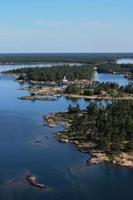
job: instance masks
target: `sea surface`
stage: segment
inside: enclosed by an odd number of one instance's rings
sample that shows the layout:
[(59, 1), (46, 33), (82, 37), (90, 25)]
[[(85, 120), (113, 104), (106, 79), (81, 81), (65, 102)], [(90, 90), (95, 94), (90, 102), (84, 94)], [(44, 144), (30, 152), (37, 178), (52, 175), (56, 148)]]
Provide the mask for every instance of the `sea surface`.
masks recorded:
[[(69, 104), (75, 105), (79, 102), (81, 108), (85, 108), (91, 101), (77, 100), (79, 101), (67, 99), (62, 97), (55, 101), (44, 101), (40, 102), (24, 101), (18, 100), (17, 97), (28, 93), (25, 91), (19, 90), (20, 85), (12, 78), (0, 75), (0, 200), (69, 200), (126, 200), (133, 200), (133, 169), (118, 167), (108, 164), (88, 165), (86, 162), (90, 155), (79, 152), (74, 145), (68, 144), (62, 144), (55, 140), (54, 133), (62, 130), (62, 127), (58, 126), (54, 128), (48, 128), (47, 126), (43, 126), (42, 117), (44, 113), (63, 111), (66, 111)], [(37, 189), (29, 186), (25, 178), (25, 176), (30, 173), (37, 176), (40, 183), (44, 183), (48, 186), (46, 190)]]
[(123, 86), (128, 85), (129, 81), (128, 79), (124, 78), (124, 76), (120, 74), (115, 74), (105, 73), (107, 74), (103, 73), (96, 73), (96, 81), (103, 82), (114, 82), (120, 85), (120, 86), (125, 85)]
[(79, 63), (74, 63), (60, 62), (55, 62), (49, 63), (51, 62), (44, 62), (46, 63), (31, 64), (10, 64), (8, 65), (0, 64), (0, 72), (2, 72), (14, 69), (18, 69), (30, 67), (30, 68), (35, 67), (46, 67), (57, 66), (68, 65), (72, 66), (77, 65), (75, 66), (79, 66), (83, 65)]
[(130, 58), (125, 58), (117, 60), (117, 64), (133, 64), (133, 58), (129, 59)]

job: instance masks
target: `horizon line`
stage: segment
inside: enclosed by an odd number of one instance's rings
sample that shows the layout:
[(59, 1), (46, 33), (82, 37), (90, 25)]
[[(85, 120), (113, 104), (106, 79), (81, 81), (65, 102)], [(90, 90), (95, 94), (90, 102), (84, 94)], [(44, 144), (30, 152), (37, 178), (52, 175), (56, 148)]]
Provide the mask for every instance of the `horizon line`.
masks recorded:
[(128, 51), (130, 52), (124, 51), (126, 52), (123, 51), (119, 52), (115, 51), (117, 52), (109, 51), (111, 52), (0, 52), (0, 54), (124, 54), (122, 53), (127, 54), (132, 54), (133, 52), (132, 50), (132, 52)]

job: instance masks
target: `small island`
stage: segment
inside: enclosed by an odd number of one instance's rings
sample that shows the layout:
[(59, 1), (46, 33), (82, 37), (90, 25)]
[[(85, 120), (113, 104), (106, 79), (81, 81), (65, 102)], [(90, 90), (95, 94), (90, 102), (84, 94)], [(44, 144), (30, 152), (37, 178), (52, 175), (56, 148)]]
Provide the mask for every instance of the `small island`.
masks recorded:
[(37, 181), (37, 177), (33, 175), (28, 175), (27, 174), (26, 179), (29, 183), (31, 186), (42, 189), (46, 189), (46, 185), (38, 183)]

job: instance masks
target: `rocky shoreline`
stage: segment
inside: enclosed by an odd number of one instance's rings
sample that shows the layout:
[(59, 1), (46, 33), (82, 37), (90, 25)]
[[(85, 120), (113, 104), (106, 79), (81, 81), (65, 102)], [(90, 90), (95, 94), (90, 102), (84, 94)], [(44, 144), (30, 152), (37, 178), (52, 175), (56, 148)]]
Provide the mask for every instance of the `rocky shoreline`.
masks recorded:
[(51, 127), (55, 127), (57, 124), (63, 126), (65, 130), (66, 129), (69, 127), (70, 127), (70, 119), (69, 121), (67, 120), (68, 121), (63, 121), (61, 117), (56, 113), (51, 113), (47, 114), (45, 116), (45, 113), (42, 117), (43, 123), (46, 123), (51, 129)]
[(106, 162), (107, 163), (111, 163), (111, 164), (123, 167), (126, 167), (133, 168), (133, 152), (120, 152), (119, 154), (115, 155), (112, 156), (112, 155), (106, 153), (102, 150), (98, 150), (96, 144), (91, 142), (87, 143), (80, 143), (79, 141), (70, 139), (69, 138), (67, 135), (63, 135), (63, 132), (55, 134), (55, 137), (59, 142), (68, 144), (69, 143), (76, 145), (77, 149), (83, 153), (88, 153), (92, 157), (87, 160), (88, 165), (89, 164), (98, 164)]
[(133, 100), (133, 96), (129, 96), (119, 97), (103, 96), (97, 96), (99, 95), (91, 96), (83, 95), (69, 94), (63, 94), (63, 96), (70, 98), (77, 99), (75, 98), (79, 99), (83, 99), (94, 100)]
[[(22, 87), (19, 89), (23, 90), (27, 90), (31, 93), (35, 94), (35, 96), (26, 96), (18, 97), (18, 99), (25, 100), (45, 100), (46, 97), (44, 96), (59, 97), (64, 96), (64, 97), (72, 99), (80, 99), (97, 100), (133, 100), (133, 95), (127, 94), (126, 94), (123, 96), (119, 96), (101, 95), (91, 95), (93, 96), (78, 94), (70, 94), (64, 93), (63, 89), (62, 89), (59, 87), (58, 87), (56, 82), (52, 82), (36, 81), (31, 80), (28, 82), (35, 84), (40, 84), (44, 85), (40, 88), (35, 87), (29, 88), (31, 87)], [(14, 78), (19, 82), (22, 83), (27, 82), (24, 80), (18, 80), (19, 74), (10, 73), (6, 73), (5, 75), (10, 76)], [(90, 83), (90, 81), (79, 80), (81, 81), (76, 81), (74, 82), (79, 84), (80, 83), (84, 84), (87, 83), (85, 82)], [(71, 81), (70, 81), (68, 82), (71, 83), (75, 83)], [(44, 86), (45, 84), (51, 86)]]
[(38, 183), (37, 181), (37, 177), (33, 175), (27, 175), (26, 178), (27, 182), (28, 180), (29, 185), (33, 186), (34, 187), (42, 189), (46, 189), (46, 185)]
[(105, 162), (109, 163), (123, 167), (126, 167), (133, 168), (133, 152), (121, 152), (114, 155), (104, 152), (103, 150), (97, 149), (97, 144), (92, 142), (79, 142), (78, 140), (74, 140), (73, 137), (69, 137), (67, 134), (68, 130), (69, 132), (69, 128), (71, 125), (71, 121), (66, 119), (62, 119), (64, 118), (60, 117), (60, 113), (51, 113), (51, 114), (44, 117), (43, 118), (50, 128), (51, 127), (55, 127), (56, 123), (57, 125), (59, 121), (64, 128), (64, 130), (63, 132), (55, 133), (55, 137), (59, 142), (67, 144), (70, 143), (76, 145), (77, 149), (83, 153), (87, 153), (92, 156), (87, 161), (88, 164), (97, 164)]
[(96, 152), (98, 153), (91, 153), (92, 156), (93, 157), (88, 160), (87, 159), (87, 163), (94, 164), (98, 164), (104, 162), (109, 162), (115, 165), (117, 165), (123, 167), (128, 167), (133, 168), (133, 153), (131, 152), (122, 152), (119, 154), (113, 157), (108, 156), (106, 153), (102, 153)]
[(34, 95), (36, 96), (22, 96), (17, 98), (20, 100), (25, 100), (38, 101), (56, 101), (57, 99), (53, 97), (44, 96), (40, 96)]
[(113, 97), (107, 96), (109, 97), (105, 96), (107, 97), (93, 96), (78, 95), (64, 94), (58, 94), (54, 95), (54, 94), (50, 97), (45, 96), (45, 93), (44, 96), (37, 95), (33, 96), (21, 96), (17, 98), (21, 100), (26, 100), (37, 101), (35, 100), (42, 101), (55, 101), (57, 100), (56, 97), (60, 97), (62, 96), (72, 99), (81, 99), (96, 100), (133, 100), (133, 97), (132, 96), (120, 97)]

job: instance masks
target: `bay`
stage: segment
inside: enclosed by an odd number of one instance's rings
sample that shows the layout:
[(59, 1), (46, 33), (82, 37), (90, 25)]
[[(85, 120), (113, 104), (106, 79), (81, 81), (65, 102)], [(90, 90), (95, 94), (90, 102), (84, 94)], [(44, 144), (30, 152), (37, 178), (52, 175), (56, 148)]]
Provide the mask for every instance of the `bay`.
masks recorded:
[[(0, 141), (0, 200), (21, 200), (25, 199), (32, 200), (63, 200), (71, 199), (69, 200), (101, 200), (105, 199), (112, 200), (116, 199), (129, 200), (133, 198), (132, 186), (133, 184), (133, 170), (131, 169), (113, 166), (109, 164), (90, 165), (86, 165), (86, 161), (90, 156), (79, 152), (74, 145), (60, 143), (54, 139), (54, 133), (63, 130), (59, 125), (55, 128), (50, 128), (43, 126), (42, 119), (42, 114), (52, 112), (66, 111), (68, 106), (70, 103), (74, 105), (79, 104), (83, 109), (91, 102), (82, 100), (74, 101), (62, 97), (55, 101), (49, 101), (35, 102), (18, 100), (17, 97), (27, 94), (27, 91), (17, 90), (20, 86), (19, 83), (15, 82), (13, 78), (4, 76), (0, 76)], [(45, 184), (49, 187), (45, 190), (39, 190), (28, 185), (25, 179), (26, 174), (31, 173), (38, 176), (40, 182)], [(34, 142), (36, 141), (41, 141), (38, 143)]]

